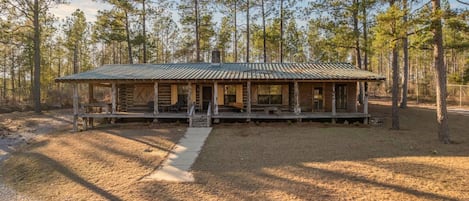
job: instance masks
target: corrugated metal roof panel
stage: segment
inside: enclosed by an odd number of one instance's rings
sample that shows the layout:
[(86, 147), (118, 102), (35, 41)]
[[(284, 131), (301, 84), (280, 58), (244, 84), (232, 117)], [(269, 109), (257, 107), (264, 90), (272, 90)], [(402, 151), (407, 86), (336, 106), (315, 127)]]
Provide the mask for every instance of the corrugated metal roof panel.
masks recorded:
[(345, 63), (248, 63), (231, 63), (221, 64), (199, 63), (189, 64), (133, 64), (107, 65), (85, 72), (59, 78), (55, 79), (60, 82), (73, 81), (98, 80), (176, 80), (180, 79), (191, 80), (246, 80), (250, 79), (261, 80), (284, 79), (321, 80), (384, 80), (384, 77), (372, 72), (356, 69), (353, 65)]

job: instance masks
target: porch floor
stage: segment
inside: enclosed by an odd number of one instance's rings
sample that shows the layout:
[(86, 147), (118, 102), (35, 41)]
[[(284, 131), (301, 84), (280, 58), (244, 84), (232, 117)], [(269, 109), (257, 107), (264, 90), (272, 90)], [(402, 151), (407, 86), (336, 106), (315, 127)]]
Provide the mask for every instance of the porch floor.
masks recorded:
[[(254, 112), (250, 114), (243, 112), (223, 112), (216, 115), (212, 115), (212, 118), (221, 119), (330, 119), (334, 118), (338, 119), (351, 118), (366, 118), (370, 117), (370, 114), (358, 113), (338, 113), (334, 116), (329, 112), (303, 112), (298, 115), (292, 112), (283, 112), (276, 114), (267, 114), (264, 112)], [(86, 118), (134, 118), (167, 119), (180, 119), (189, 118), (188, 114), (185, 112), (176, 113), (172, 112), (165, 112), (157, 114), (149, 113), (118, 112), (113, 114), (105, 113), (85, 113), (79, 114), (79, 117)], [(196, 115), (204, 115), (207, 113), (196, 113)]]

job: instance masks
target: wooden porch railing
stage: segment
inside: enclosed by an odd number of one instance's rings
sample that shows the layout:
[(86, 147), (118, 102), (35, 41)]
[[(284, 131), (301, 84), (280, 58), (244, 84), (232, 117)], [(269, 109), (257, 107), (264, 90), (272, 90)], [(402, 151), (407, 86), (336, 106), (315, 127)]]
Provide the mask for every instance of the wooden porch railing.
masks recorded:
[(206, 119), (207, 117), (207, 127), (210, 127), (211, 125), (211, 117), (212, 113), (211, 110), (211, 102), (209, 102), (208, 105), (207, 114)]
[(192, 105), (190, 109), (188, 117), (189, 115), (189, 127), (192, 127), (193, 118), (195, 113), (195, 104), (192, 104)]

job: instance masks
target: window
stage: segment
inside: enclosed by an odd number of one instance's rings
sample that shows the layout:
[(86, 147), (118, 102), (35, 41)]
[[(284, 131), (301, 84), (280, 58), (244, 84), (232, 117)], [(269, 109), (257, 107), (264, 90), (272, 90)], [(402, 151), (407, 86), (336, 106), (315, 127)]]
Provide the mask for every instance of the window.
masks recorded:
[(282, 104), (282, 85), (258, 85), (258, 104)]
[(178, 103), (181, 105), (185, 105), (187, 104), (188, 90), (188, 86), (186, 85), (178, 85), (177, 87), (178, 99)]
[(347, 85), (343, 84), (339, 84), (337, 85), (336, 86), (335, 92), (336, 94), (336, 108), (339, 109), (347, 109)]
[(225, 85), (224, 88), (224, 104), (227, 105), (230, 103), (235, 103), (236, 101), (236, 85)]

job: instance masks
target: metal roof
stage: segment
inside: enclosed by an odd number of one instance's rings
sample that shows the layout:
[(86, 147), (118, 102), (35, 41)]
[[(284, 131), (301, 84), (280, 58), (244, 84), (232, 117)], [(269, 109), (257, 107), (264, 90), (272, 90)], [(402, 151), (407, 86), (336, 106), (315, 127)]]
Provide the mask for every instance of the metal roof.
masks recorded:
[(180, 64), (123, 64), (107, 65), (88, 71), (63, 77), (57, 78), (56, 81), (61, 82), (77, 82), (115, 80), (133, 80), (137, 81), (154, 80), (366, 80), (370, 81), (377, 80), (384, 80), (384, 77), (372, 72), (355, 68), (353, 65), (346, 63), (224, 63), (220, 64), (202, 63), (182, 63)]

